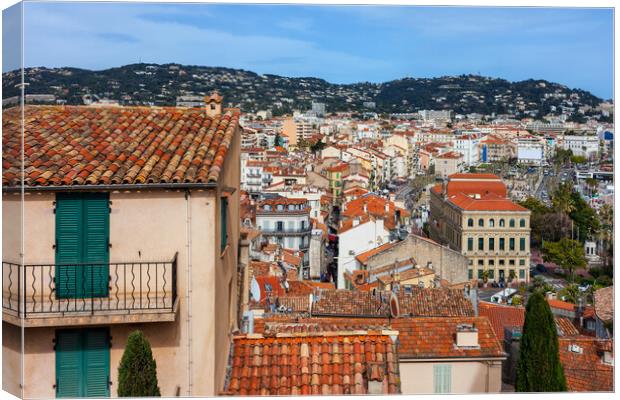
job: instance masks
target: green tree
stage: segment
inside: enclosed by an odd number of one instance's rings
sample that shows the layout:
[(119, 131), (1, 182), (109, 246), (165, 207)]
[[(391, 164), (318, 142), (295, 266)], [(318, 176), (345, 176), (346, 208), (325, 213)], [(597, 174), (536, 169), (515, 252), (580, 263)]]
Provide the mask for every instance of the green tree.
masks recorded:
[(565, 301), (575, 304), (577, 304), (578, 300), (580, 296), (579, 286), (576, 284), (570, 284), (565, 287), (559, 291), (558, 295)]
[(555, 322), (549, 306), (543, 295), (539, 292), (534, 292), (529, 298), (526, 308), (525, 321), (521, 338), (519, 358), (517, 364), (516, 392), (562, 392), (567, 390), (565, 377), (559, 356), (559, 346)]
[(310, 145), (310, 149), (313, 154), (317, 154), (316, 153), (321, 151), (325, 148), (326, 144), (320, 140), (318, 140), (316, 141)]
[(147, 339), (141, 331), (137, 330), (129, 334), (125, 349), (118, 370), (119, 377), (118, 392), (118, 397), (152, 397), (161, 395), (158, 385), (156, 369), (156, 363), (153, 357), (150, 345)]
[(575, 207), (574, 203), (573, 190), (572, 186), (568, 183), (564, 183), (559, 185), (557, 189), (553, 192), (552, 197), (552, 205), (554, 210), (565, 214), (569, 214), (573, 211)]
[(574, 270), (577, 268), (581, 268), (586, 266), (585, 250), (582, 244), (578, 241), (565, 237), (557, 242), (545, 242), (543, 249), (543, 258), (545, 262), (552, 262), (569, 271), (570, 280), (572, 281), (574, 277)]
[(597, 215), (594, 209), (583, 199), (579, 193), (573, 192), (571, 195), (571, 203), (573, 204), (573, 208), (569, 214), (570, 218), (574, 221), (578, 240), (583, 241), (596, 235), (600, 228), (600, 223)]

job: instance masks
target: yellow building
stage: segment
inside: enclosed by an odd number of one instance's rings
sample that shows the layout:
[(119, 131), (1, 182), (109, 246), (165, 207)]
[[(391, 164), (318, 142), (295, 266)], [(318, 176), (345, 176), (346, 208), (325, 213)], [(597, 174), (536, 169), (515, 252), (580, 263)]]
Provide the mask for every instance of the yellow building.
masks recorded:
[(349, 166), (343, 163), (332, 166), (326, 169), (327, 175), (329, 182), (329, 189), (332, 194), (335, 202), (339, 198), (343, 190), (343, 176), (347, 173)]
[(529, 281), (530, 249), (530, 211), (506, 198), (507, 191), (505, 185), (498, 176), (491, 174), (452, 174), (447, 180), (431, 189), (429, 230), (431, 238), (460, 252), (469, 259), (469, 278), (488, 279), (492, 281)]

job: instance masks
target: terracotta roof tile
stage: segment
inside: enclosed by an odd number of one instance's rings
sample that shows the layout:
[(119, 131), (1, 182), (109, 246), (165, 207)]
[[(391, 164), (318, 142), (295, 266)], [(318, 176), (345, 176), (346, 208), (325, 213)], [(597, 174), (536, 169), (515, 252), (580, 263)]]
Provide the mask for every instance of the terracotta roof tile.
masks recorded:
[(232, 347), (231, 369), (228, 381), (223, 394), (232, 395), (276, 395), (369, 394), (369, 381), (375, 381), (382, 384), (380, 394), (400, 394), (400, 379), (397, 362), (396, 348), (389, 334), (382, 332), (361, 332), (333, 332), (313, 334), (307, 333), (281, 334), (275, 337), (266, 337), (250, 335), (235, 337)]
[[(217, 181), (238, 125), (239, 113), (235, 110), (229, 110), (221, 116), (209, 118), (202, 109), (181, 108), (51, 106), (26, 106), (24, 110), (24, 123), (25, 185), (32, 186), (180, 183), (208, 183)], [(3, 111), (3, 186), (20, 186), (21, 120), (16, 113), (20, 110), (16, 107)]]
[(378, 291), (374, 294), (370, 292), (354, 291), (340, 289), (338, 290), (322, 290), (316, 295), (312, 310), (312, 315), (341, 315), (356, 316), (379, 317), (386, 317), (390, 315), (389, 304), (390, 292), (382, 292)]
[(487, 317), (491, 323), (494, 330), (499, 340), (504, 340), (504, 332), (505, 328), (511, 328), (515, 327), (522, 328), (525, 320), (525, 307), (520, 307), (501, 305), (482, 301), (478, 303), (479, 315)]
[[(569, 391), (585, 391), (589, 392), (604, 391), (614, 391), (613, 380), (613, 365), (605, 364), (602, 359), (602, 352), (606, 349), (610, 350), (613, 345), (613, 341), (609, 339), (599, 339), (584, 337), (575, 338), (559, 338), (560, 361), (562, 363)], [(581, 352), (572, 351), (571, 348), (578, 350)]]
[(603, 321), (609, 321), (613, 319), (614, 303), (614, 286), (603, 288), (595, 291), (594, 296), (595, 314)]
[(474, 312), (473, 307), (469, 299), (466, 298), (463, 291), (459, 289), (439, 288), (426, 288), (412, 287), (411, 293), (407, 293), (403, 290), (400, 291), (398, 297), (400, 309), (400, 315), (434, 317), (458, 317), (473, 316)]
[[(397, 318), (392, 321), (392, 328), (399, 331), (399, 353), (401, 358), (428, 358), (451, 357), (457, 358), (466, 357), (505, 357), (501, 344), (494, 332), (489, 321), (486, 317), (420, 317), (416, 318)], [(478, 333), (478, 347), (457, 347), (456, 342), (456, 336), (457, 326), (462, 324), (469, 324), (474, 326)]]

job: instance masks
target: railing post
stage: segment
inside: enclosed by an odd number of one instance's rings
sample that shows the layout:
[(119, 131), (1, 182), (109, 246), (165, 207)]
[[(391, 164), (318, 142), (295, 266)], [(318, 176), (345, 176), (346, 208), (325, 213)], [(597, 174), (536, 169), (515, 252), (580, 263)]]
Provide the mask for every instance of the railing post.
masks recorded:
[(18, 290), (17, 309), (18, 317), (22, 316), (21, 315), (21, 274), (22, 270), (21, 268), (21, 264), (17, 264), (18, 274), (17, 280), (18, 284)]
[(177, 298), (177, 262), (178, 252), (175, 252), (175, 254), (172, 261), (172, 280), (171, 278), (172, 284), (172, 300), (171, 309), (175, 308), (174, 307), (175, 302)]
[(90, 273), (91, 287), (90, 287), (91, 307), (91, 315), (94, 315), (94, 301), (95, 295), (94, 276), (94, 269), (92, 265), (91, 264)]

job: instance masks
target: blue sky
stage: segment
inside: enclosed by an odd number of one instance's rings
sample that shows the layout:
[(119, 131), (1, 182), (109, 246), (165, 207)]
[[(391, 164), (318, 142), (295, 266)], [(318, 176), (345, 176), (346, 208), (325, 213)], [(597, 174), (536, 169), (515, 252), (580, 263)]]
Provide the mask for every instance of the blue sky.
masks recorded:
[[(519, 8), (364, 6), (240, 5), (113, 3), (46, 3), (32, 2), (24, 5), (24, 58), (26, 66), (71, 66), (92, 69), (103, 69), (137, 62), (176, 63), (199, 65), (222, 66), (287, 76), (315, 76), (336, 83), (348, 83), (362, 81), (380, 82), (405, 77), (426, 77), (475, 73), (512, 80), (545, 79), (588, 90), (603, 98), (611, 98), (613, 91), (613, 9), (545, 8)], [(3, 71), (20, 65), (4, 60)], [(5, 47), (4, 56), (11, 50)]]

